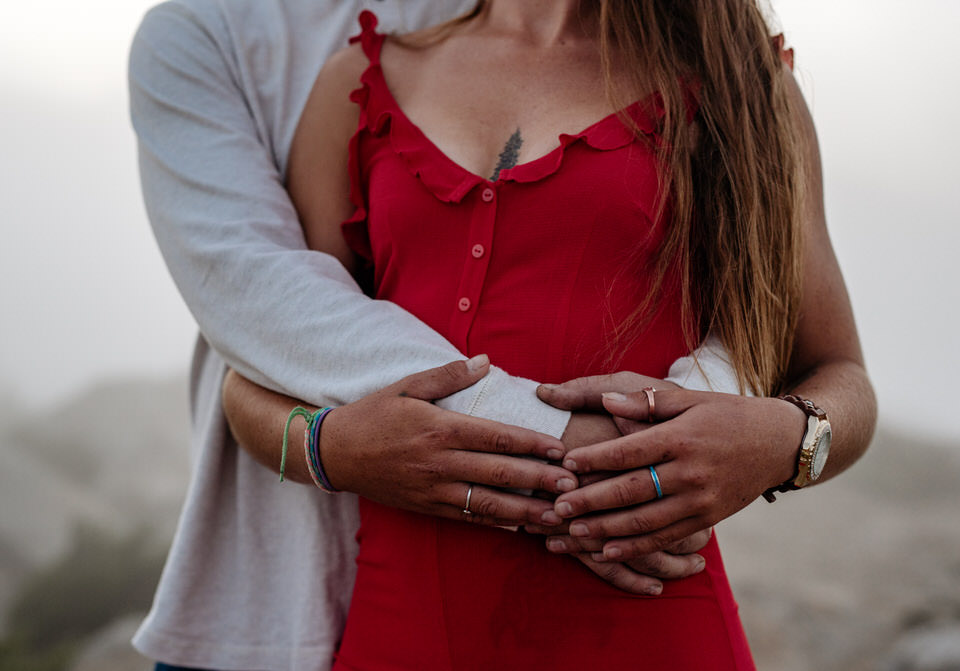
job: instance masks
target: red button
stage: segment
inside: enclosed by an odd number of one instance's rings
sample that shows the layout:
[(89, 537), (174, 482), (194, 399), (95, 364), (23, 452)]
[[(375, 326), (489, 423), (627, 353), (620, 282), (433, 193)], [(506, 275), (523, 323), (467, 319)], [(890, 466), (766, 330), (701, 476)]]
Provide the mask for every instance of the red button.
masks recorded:
[(480, 244), (476, 244), (472, 247), (471, 252), (473, 257), (479, 259), (484, 255), (485, 251), (484, 247)]
[(490, 203), (494, 198), (494, 190), (488, 187), (484, 189), (481, 195), (483, 201)]
[(465, 312), (469, 310), (471, 306), (471, 303), (470, 299), (466, 297), (459, 298), (458, 307), (460, 311)]

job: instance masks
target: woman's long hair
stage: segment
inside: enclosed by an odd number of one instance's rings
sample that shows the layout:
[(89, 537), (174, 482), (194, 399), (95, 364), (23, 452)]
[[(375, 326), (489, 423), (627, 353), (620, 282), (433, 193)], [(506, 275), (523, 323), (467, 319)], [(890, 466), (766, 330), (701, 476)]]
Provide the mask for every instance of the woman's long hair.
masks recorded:
[[(778, 49), (774, 47), (765, 20), (754, 0), (600, 0), (600, 39), (608, 89), (615, 97), (657, 90), (664, 105), (662, 137), (657, 149), (663, 166), (661, 209), (672, 216), (652, 272), (655, 284), (624, 330), (637, 330), (652, 311), (663, 284), (674, 278), (680, 283), (685, 333), (697, 340), (709, 332), (718, 336), (729, 352), (742, 389), (771, 394), (783, 383), (794, 340), (801, 295), (803, 156), (798, 119)], [(613, 63), (630, 63), (633, 80), (627, 87), (614, 85)], [(692, 95), (695, 100), (695, 126), (687, 124)]]
[[(618, 110), (646, 92), (657, 91), (665, 109), (657, 149), (662, 167), (660, 212), (670, 217), (661, 249), (645, 271), (650, 272), (654, 285), (616, 335), (620, 348), (639, 333), (657, 310), (657, 298), (667, 289), (679, 286), (684, 333), (692, 350), (708, 332), (718, 336), (728, 350), (742, 389), (764, 394), (774, 393), (784, 381), (796, 331), (801, 294), (803, 158), (800, 128), (780, 56), (756, 0), (584, 0), (583, 8), (598, 13), (601, 53), (608, 92)], [(477, 16), (487, 3), (481, 0), (473, 11), (446, 26), (450, 27)], [(687, 117), (695, 109), (694, 124)]]

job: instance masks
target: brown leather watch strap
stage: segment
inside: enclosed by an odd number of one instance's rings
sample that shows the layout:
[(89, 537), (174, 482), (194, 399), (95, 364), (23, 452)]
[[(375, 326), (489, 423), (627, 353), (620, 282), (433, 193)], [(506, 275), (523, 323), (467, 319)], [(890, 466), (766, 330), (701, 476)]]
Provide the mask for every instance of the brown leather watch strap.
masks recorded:
[[(775, 493), (781, 493), (801, 489), (794, 483), (799, 475), (800, 461), (799, 454), (803, 449), (807, 433), (806, 428), (798, 450), (798, 456), (794, 471), (790, 478), (779, 485), (767, 489), (762, 495), (765, 500), (772, 503), (776, 500)], [(788, 402), (796, 406), (800, 409), (809, 417), (815, 417), (820, 420), (826, 420), (827, 416), (825, 412), (808, 399), (804, 399), (792, 394), (783, 395), (776, 397), (782, 400)]]

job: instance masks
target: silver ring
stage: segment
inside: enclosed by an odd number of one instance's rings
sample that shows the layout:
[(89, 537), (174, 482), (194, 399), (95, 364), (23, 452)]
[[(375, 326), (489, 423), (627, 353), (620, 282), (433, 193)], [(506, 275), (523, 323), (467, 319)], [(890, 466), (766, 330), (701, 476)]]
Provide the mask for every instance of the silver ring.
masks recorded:
[(472, 483), (468, 488), (466, 496), (466, 500), (462, 512), (467, 515), (471, 515), (473, 514), (470, 508), (473, 488)]

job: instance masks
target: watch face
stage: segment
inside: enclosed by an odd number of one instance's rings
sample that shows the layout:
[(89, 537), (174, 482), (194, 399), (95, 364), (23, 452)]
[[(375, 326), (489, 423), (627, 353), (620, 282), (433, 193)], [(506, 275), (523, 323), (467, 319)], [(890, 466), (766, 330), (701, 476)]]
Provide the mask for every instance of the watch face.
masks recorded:
[(829, 424), (825, 422), (822, 427), (822, 430), (815, 440), (815, 449), (810, 469), (811, 479), (815, 480), (819, 478), (825, 466), (829, 453), (832, 436), (832, 431)]

